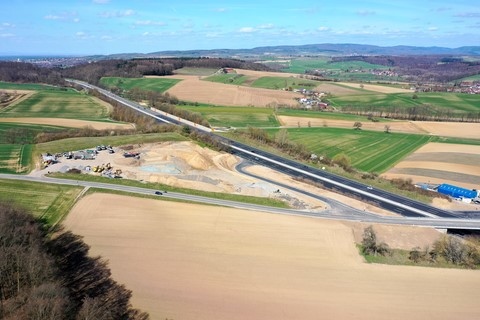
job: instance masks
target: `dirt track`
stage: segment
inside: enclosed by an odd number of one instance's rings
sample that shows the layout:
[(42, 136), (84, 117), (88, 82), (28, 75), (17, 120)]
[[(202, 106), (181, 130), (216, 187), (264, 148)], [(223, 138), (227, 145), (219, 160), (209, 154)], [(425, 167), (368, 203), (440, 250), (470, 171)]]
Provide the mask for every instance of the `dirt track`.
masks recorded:
[(476, 319), (480, 317), (477, 294), (480, 275), (479, 271), (378, 265), (365, 264), (357, 253), (351, 228), (342, 223), (309, 218), (276, 215), (232, 209), (126, 197), (115, 195), (93, 194), (80, 201), (65, 221), (66, 226), (74, 232), (84, 236), (94, 255), (100, 254), (109, 260), (114, 278), (133, 290), (133, 305), (150, 312), (153, 319), (389, 319)]

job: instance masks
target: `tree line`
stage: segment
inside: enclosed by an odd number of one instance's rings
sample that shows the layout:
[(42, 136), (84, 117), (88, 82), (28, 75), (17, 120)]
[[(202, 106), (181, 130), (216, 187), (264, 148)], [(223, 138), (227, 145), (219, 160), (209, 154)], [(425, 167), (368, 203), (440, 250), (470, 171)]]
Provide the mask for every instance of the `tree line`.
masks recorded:
[(34, 218), (25, 210), (8, 203), (0, 203), (0, 319), (77, 320), (97, 319), (102, 320), (115, 320), (120, 319), (145, 320), (149, 318), (148, 314), (133, 308), (130, 302), (132, 292), (111, 278), (111, 273), (105, 260), (99, 257), (89, 257), (89, 245), (84, 243), (81, 237), (68, 231), (58, 230), (51, 235), (42, 223)]
[[(422, 263), (434, 266), (448, 264), (472, 269), (476, 269), (480, 267), (480, 238), (472, 236), (466, 237), (462, 239), (456, 236), (448, 235), (443, 235), (432, 244), (431, 248), (428, 246), (424, 248), (416, 247), (409, 251), (407, 257), (408, 261), (417, 264)], [(394, 255), (394, 251), (384, 242), (379, 241), (373, 226), (368, 226), (363, 233), (361, 245), (361, 250), (364, 255), (377, 256), (390, 256)]]

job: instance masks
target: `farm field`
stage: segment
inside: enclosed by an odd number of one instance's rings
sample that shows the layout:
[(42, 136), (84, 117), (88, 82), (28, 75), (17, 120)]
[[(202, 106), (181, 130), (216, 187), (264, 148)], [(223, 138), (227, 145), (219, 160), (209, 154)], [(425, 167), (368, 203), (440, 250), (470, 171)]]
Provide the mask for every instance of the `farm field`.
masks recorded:
[(232, 107), (210, 106), (189, 106), (179, 105), (177, 108), (200, 113), (212, 126), (233, 127), (238, 128), (250, 126), (255, 127), (275, 127), (279, 125), (272, 108), (248, 107)]
[(30, 162), (32, 154), (32, 145), (28, 144), (0, 144), (0, 173), (26, 173), (30, 168)]
[[(423, 145), (430, 141), (433, 138), (425, 135), (399, 134), (389, 134), (372, 131), (335, 128), (292, 128), (288, 130), (288, 137), (292, 141), (301, 143), (314, 153), (318, 155), (325, 155), (332, 158), (338, 154), (344, 153), (350, 158), (352, 166), (362, 171), (379, 173), (388, 169), (404, 157)], [(278, 131), (277, 129), (268, 129), (272, 134)]]
[(480, 146), (440, 143), (428, 143), (414, 152), (383, 174), (384, 177), (389, 179), (396, 178), (410, 178), (415, 183), (430, 183), (434, 184), (449, 183), (467, 188), (476, 189), (480, 188), (480, 168), (478, 165), (480, 162)]
[(458, 114), (477, 113), (480, 109), (480, 100), (474, 95), (455, 93), (432, 92), (432, 93), (423, 92), (415, 93), (418, 98), (413, 100), (413, 93), (376, 94), (368, 91), (362, 94), (354, 95), (346, 95), (330, 97), (329, 100), (334, 107), (341, 109), (347, 107), (352, 110), (356, 109), (363, 110), (382, 111), (387, 112), (395, 108), (405, 108), (424, 106), (428, 109), (430, 113), (434, 113), (440, 110)]
[(109, 88), (117, 87), (126, 90), (130, 90), (134, 88), (139, 88), (143, 90), (155, 91), (162, 93), (169, 89), (182, 80), (180, 79), (157, 77), (132, 78), (110, 77), (104, 77), (100, 80), (100, 84)]
[(333, 62), (332, 62), (330, 58), (316, 58), (314, 59), (294, 59), (290, 60), (289, 67), (284, 69), (282, 71), (293, 73), (304, 74), (306, 70), (319, 69), (330, 71), (343, 71), (353, 69), (387, 69), (389, 68), (381, 65), (376, 65), (360, 61)]
[[(85, 237), (84, 241), (91, 246), (91, 254), (108, 258), (113, 277), (133, 291), (132, 306), (148, 311), (153, 319), (318, 319), (319, 314), (328, 319), (447, 319), (457, 319), (460, 311), (463, 318), (472, 319), (480, 317), (476, 292), (480, 281), (480, 273), (475, 270), (441, 269), (370, 264), (364, 263), (356, 247), (352, 227), (345, 223), (311, 218), (268, 214), (242, 210), (137, 198), (96, 193), (83, 198), (64, 221), (67, 228)], [(410, 244), (424, 228), (407, 229), (391, 226), (392, 235), (407, 235)], [(412, 245), (425, 246), (429, 242), (419, 242)]]
[(218, 69), (212, 68), (201, 68), (189, 67), (185, 67), (183, 68), (174, 70), (174, 74), (186, 75), (205, 76), (209, 76), (213, 74), (218, 71)]
[(235, 85), (243, 85), (248, 79), (248, 77), (243, 75), (234, 73), (229, 73), (231, 74), (220, 74), (212, 75), (208, 77), (202, 79), (202, 80), (221, 83)]
[[(360, 120), (363, 129), (375, 131), (385, 131), (385, 125), (390, 126), (391, 133), (404, 133), (425, 134), (433, 136), (442, 137), (476, 140), (480, 139), (480, 123), (445, 122), (423, 121), (391, 121), (385, 122), (381, 121), (377, 122), (366, 121), (361, 119), (337, 119), (331, 118), (292, 116), (278, 115), (277, 118), (282, 126), (287, 127), (306, 127), (310, 124), (311, 127), (327, 127), (348, 128), (352, 129), (355, 122)], [(464, 141), (463, 144), (476, 144), (476, 141)]]
[[(180, 78), (183, 80), (168, 90), (167, 92), (172, 95), (183, 101), (220, 106), (255, 106), (259, 107), (273, 105), (286, 105), (295, 106), (299, 103), (294, 99), (302, 97), (300, 94), (286, 91), (247, 87), (246, 86), (232, 85), (202, 80), (197, 76), (177, 75), (173, 76), (161, 77), (164, 78)], [(237, 72), (244, 74), (244, 70), (237, 70)], [(258, 75), (258, 73), (253, 74)]]
[(270, 89), (274, 89), (276, 90), (285, 88), (302, 89), (302, 88), (309, 89), (313, 89), (318, 85), (318, 81), (311, 80), (294, 77), (278, 77), (266, 76), (257, 79), (252, 82), (251, 86), (254, 87)]
[(36, 217), (44, 220), (49, 225), (53, 225), (61, 220), (65, 214), (69, 212), (82, 189), (81, 187), (50, 184), (0, 179), (0, 200), (16, 204), (24, 207)]
[(5, 82), (0, 81), (0, 89), (13, 90), (51, 90), (56, 91), (60, 89), (57, 87), (47, 85), (31, 83), (21, 84), (17, 83)]
[(66, 118), (84, 120), (106, 120), (108, 117), (108, 108), (104, 105), (98, 102), (94, 98), (70, 89), (68, 90), (59, 90), (42, 90), (35, 93), (27, 99), (8, 107), (4, 108), (0, 111), (0, 118)]

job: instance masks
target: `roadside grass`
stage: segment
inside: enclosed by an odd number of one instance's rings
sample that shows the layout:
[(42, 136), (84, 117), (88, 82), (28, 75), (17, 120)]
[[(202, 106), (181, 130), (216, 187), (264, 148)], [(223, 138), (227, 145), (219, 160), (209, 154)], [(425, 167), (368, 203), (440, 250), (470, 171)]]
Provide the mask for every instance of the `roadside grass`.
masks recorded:
[(100, 84), (109, 88), (116, 87), (120, 88), (124, 90), (131, 90), (134, 88), (138, 88), (144, 90), (153, 91), (162, 93), (166, 91), (172, 87), (176, 84), (181, 81), (181, 79), (163, 78), (159, 77), (149, 78), (133, 78), (111, 77), (104, 77), (100, 79)]
[(44, 90), (38, 91), (28, 98), (8, 107), (4, 108), (0, 111), (0, 117), (7, 117), (20, 118), (27, 117), (50, 118), (65, 118), (85, 120), (108, 120), (108, 107), (95, 101), (93, 97), (81, 93), (71, 89), (67, 90)]
[(18, 206), (24, 207), (36, 217), (44, 221), (49, 226), (53, 226), (62, 220), (74, 205), (75, 201), (80, 194), (83, 188), (74, 186), (50, 184), (44, 183), (23, 181), (7, 180), (0, 179), (0, 201), (5, 202), (12, 203)]
[[(362, 171), (381, 173), (392, 167), (402, 159), (420, 147), (429, 142), (432, 141), (432, 137), (424, 135), (389, 133), (361, 130), (337, 128), (292, 128), (288, 130), (288, 136), (291, 141), (303, 144), (309, 150), (313, 153), (326, 156), (332, 158), (339, 154), (345, 154), (350, 159), (352, 167)], [(266, 129), (273, 136), (279, 129)]]
[(28, 144), (0, 144), (0, 173), (19, 174), (23, 173), (27, 173), (30, 169), (30, 165), (32, 157), (32, 145)]
[(152, 189), (152, 193), (157, 190), (182, 193), (186, 194), (206, 197), (210, 198), (234, 201), (281, 208), (290, 208), (287, 204), (279, 200), (268, 198), (232, 194), (226, 193), (210, 192), (199, 190), (175, 187), (170, 186), (158, 183), (154, 183), (124, 179), (112, 179), (104, 177), (85, 174), (54, 173), (53, 173), (48, 176), (56, 178), (71, 179), (75, 180), (105, 183), (142, 188)]
[(218, 69), (212, 68), (203, 68), (187, 67), (183, 67), (185, 68), (176, 69), (174, 72), (175, 74), (188, 75), (205, 76), (209, 76), (213, 74), (218, 71)]
[(177, 108), (199, 113), (213, 126), (232, 127), (238, 128), (250, 126), (255, 127), (278, 127), (279, 123), (276, 119), (273, 108), (249, 107), (232, 107), (218, 106), (202, 105), (198, 106), (178, 105)]
[(203, 79), (203, 80), (220, 83), (236, 85), (241, 85), (249, 79), (249, 77), (241, 74), (229, 73), (230, 74), (225, 74), (213, 75)]
[[(418, 193), (405, 190), (401, 190), (397, 187), (391, 184), (389, 180), (380, 178), (364, 180), (361, 173), (353, 172), (348, 172), (337, 166), (326, 166), (322, 164), (313, 164), (307, 161), (300, 161), (287, 153), (268, 145), (266, 145), (262, 142), (247, 138), (234, 132), (221, 133), (224, 136), (242, 143), (250, 145), (254, 147), (298, 162), (303, 163), (318, 169), (321, 168), (326, 171), (349, 179), (363, 183), (367, 183), (372, 186), (383, 190), (402, 195), (409, 198), (425, 203), (431, 203), (432, 198)], [(276, 130), (269, 130), (273, 132)], [(308, 146), (306, 150), (309, 150)], [(322, 153), (317, 154), (321, 155)]]
[(474, 113), (480, 111), (480, 100), (473, 95), (458, 93), (434, 92), (424, 92), (414, 93), (418, 97), (413, 100), (413, 94), (407, 93), (397, 93), (387, 94), (375, 93), (371, 91), (356, 95), (335, 96), (328, 98), (334, 107), (340, 108), (344, 107), (357, 108), (360, 110), (376, 110), (380, 109), (387, 112), (396, 108), (401, 108), (405, 109), (413, 107), (422, 106), (428, 108), (433, 114), (439, 111), (448, 111), (456, 113)]

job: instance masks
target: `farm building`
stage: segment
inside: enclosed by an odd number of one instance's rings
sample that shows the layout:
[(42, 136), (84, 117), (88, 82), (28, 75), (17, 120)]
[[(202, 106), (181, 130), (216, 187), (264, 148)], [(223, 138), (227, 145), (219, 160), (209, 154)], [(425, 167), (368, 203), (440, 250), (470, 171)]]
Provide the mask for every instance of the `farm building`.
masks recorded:
[(477, 190), (471, 190), (456, 186), (448, 184), (442, 184), (437, 188), (437, 192), (450, 196), (454, 198), (460, 198), (473, 199), (478, 197), (479, 195)]

